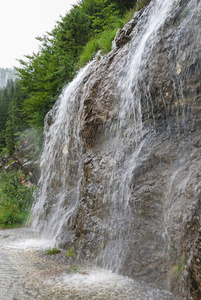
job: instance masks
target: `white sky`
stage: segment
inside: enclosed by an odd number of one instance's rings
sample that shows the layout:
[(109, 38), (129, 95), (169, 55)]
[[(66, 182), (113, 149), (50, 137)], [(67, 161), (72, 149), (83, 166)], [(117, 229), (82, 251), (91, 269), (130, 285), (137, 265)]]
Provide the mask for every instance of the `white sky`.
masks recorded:
[(35, 39), (35, 37), (42, 36), (47, 32), (45, 31), (51, 32), (57, 21), (60, 21), (60, 16), (65, 16), (66, 12), (70, 10), (73, 4), (80, 2), (77, 0), (5, 0), (1, 0), (0, 11), (0, 68), (11, 68), (14, 66), (20, 66), (16, 59), (24, 59), (23, 55), (30, 55), (34, 52), (37, 52), (40, 42)]

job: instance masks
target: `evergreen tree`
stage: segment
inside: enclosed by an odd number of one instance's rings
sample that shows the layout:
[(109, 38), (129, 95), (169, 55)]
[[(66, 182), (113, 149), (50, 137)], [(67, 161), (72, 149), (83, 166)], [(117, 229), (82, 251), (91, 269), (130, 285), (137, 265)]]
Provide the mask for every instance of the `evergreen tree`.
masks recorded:
[(70, 13), (65, 16), (62, 20), (62, 21), (58, 23), (58, 27), (57, 28), (54, 32), (57, 38), (57, 44), (58, 48), (68, 53), (69, 53), (77, 60), (84, 46), (89, 39), (91, 31), (91, 18), (84, 12), (82, 10), (80, 6), (75, 6), (71, 9)]
[(14, 90), (14, 82), (11, 80), (9, 80), (6, 87), (1, 91), (0, 98), (0, 149), (4, 148), (6, 146), (5, 135), (6, 129), (6, 125), (8, 114), (8, 108), (13, 96)]
[(24, 117), (22, 113), (22, 108), (23, 102), (25, 98), (25, 94), (22, 87), (20, 83), (17, 83), (14, 92), (13, 96), (8, 108), (8, 115), (6, 124), (5, 129), (6, 147), (10, 154), (14, 152), (18, 134), (27, 127), (27, 123), (25, 122)]
[(96, 11), (93, 16), (92, 19), (93, 20), (92, 23), (93, 29), (95, 34), (103, 32), (105, 30), (113, 27), (113, 24), (115, 24), (117, 20), (119, 13), (115, 4), (114, 2), (110, 3), (110, 1), (108, 0), (95, 0), (96, 6)]

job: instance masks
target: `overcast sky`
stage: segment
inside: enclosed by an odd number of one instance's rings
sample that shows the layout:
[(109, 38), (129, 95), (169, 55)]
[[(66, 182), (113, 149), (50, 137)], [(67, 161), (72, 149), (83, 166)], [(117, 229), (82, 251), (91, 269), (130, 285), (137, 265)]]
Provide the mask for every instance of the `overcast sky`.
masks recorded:
[(29, 54), (30, 56), (33, 52), (37, 52), (39, 43), (35, 38), (36, 37), (44, 35), (46, 31), (52, 31), (52, 30), (56, 24), (56, 22), (60, 20), (60, 16), (64, 16), (71, 8), (73, 3), (74, 4), (80, 1), (76, 0), (8, 0), (1, 0), (0, 15), (0, 68), (11, 68), (19, 65), (16, 59), (23, 59), (23, 56)]

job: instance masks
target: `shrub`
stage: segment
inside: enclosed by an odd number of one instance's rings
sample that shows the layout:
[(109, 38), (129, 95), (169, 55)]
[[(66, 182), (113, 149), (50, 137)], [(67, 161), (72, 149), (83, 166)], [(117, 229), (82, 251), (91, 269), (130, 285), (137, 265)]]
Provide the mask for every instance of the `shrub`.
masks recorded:
[(31, 186), (31, 187), (27, 185), (25, 175), (20, 171), (14, 171), (7, 173), (4, 170), (0, 175), (0, 225), (3, 227), (10, 227), (22, 224), (26, 221), (30, 211), (33, 199), (33, 193), (36, 187)]

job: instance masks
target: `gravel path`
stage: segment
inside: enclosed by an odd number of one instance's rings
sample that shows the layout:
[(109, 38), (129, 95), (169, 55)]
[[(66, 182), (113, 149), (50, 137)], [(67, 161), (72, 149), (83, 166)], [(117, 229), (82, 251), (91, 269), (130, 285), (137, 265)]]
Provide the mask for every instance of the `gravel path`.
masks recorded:
[(30, 293), (27, 293), (27, 291), (23, 286), (20, 277), (20, 275), (11, 262), (8, 255), (2, 252), (0, 252), (0, 299), (5, 300), (10, 299), (15, 300), (22, 299), (26, 300), (27, 299), (34, 299)]

